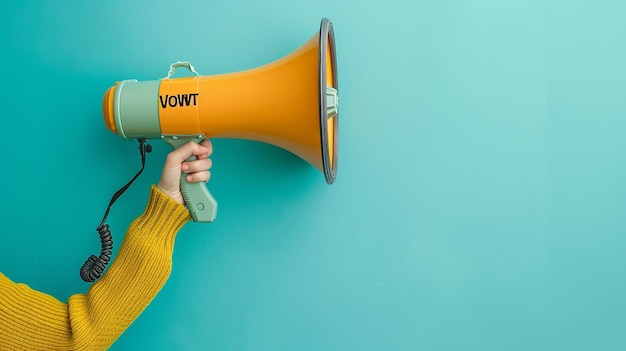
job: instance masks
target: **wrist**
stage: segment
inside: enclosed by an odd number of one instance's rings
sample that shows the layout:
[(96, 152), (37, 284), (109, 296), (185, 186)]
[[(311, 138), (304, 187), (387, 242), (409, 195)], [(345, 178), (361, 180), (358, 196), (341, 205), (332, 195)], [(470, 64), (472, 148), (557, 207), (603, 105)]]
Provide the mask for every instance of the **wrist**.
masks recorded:
[(171, 198), (173, 200), (177, 202), (182, 205), (185, 205), (183, 197), (179, 187), (174, 188), (166, 186), (159, 182), (156, 187), (164, 194)]

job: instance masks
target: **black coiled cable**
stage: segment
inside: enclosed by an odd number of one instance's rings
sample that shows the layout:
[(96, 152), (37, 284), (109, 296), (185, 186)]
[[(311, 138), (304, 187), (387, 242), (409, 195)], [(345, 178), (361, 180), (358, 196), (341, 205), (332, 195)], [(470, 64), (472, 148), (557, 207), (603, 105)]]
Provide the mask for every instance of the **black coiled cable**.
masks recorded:
[(113, 246), (113, 242), (111, 233), (109, 229), (109, 225), (105, 223), (112, 205), (130, 186), (139, 176), (143, 172), (145, 165), (146, 154), (152, 151), (151, 145), (145, 144), (146, 139), (142, 138), (138, 139), (142, 165), (141, 168), (135, 176), (124, 186), (117, 191), (112, 197), (109, 203), (101, 223), (96, 229), (100, 238), (102, 248), (99, 256), (91, 255), (84, 263), (80, 270), (80, 275), (83, 281), (88, 282), (93, 282), (100, 277), (108, 264), (110, 260)]
[(86, 282), (93, 282), (100, 277), (110, 260), (113, 246), (112, 236), (108, 224), (102, 224), (96, 229), (100, 237), (102, 248), (99, 256), (91, 255), (86, 261), (81, 268), (80, 273), (81, 278)]

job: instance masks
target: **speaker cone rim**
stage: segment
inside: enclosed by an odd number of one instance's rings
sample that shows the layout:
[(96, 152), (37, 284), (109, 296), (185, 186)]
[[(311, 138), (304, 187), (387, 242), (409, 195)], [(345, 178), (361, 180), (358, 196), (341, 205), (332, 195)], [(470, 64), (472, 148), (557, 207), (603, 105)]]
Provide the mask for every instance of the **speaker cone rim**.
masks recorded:
[(336, 180), (338, 155), (337, 151), (338, 119), (338, 112), (334, 113), (333, 141), (333, 160), (330, 159), (329, 140), (329, 132), (327, 124), (328, 117), (327, 112), (326, 85), (326, 61), (327, 51), (330, 50), (331, 63), (332, 67), (333, 87), (338, 90), (338, 86), (335, 44), (333, 27), (331, 21), (324, 17), (321, 22), (319, 40), (319, 94), (320, 110), (319, 108), (322, 159), (322, 166), (327, 184), (332, 184)]

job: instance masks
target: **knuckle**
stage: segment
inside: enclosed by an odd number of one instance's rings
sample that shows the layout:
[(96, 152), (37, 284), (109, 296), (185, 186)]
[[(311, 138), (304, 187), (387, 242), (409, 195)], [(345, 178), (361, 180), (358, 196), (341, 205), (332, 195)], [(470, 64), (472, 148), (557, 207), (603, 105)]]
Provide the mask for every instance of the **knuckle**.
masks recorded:
[(196, 174), (198, 181), (203, 181), (205, 182), (209, 180), (210, 175), (208, 171), (202, 171), (204, 172), (200, 172), (196, 173)]

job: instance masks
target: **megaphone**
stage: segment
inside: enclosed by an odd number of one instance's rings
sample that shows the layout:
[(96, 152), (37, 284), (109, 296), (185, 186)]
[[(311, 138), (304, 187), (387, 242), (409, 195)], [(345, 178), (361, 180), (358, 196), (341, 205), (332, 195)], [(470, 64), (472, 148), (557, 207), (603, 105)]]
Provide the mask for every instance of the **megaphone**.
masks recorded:
[[(189, 62), (178, 62), (171, 65), (168, 74), (164, 78), (150, 81), (126, 80), (118, 82), (106, 91), (103, 101), (104, 121), (109, 130), (125, 139), (162, 139), (174, 148), (192, 140), (198, 142), (206, 138), (231, 138), (252, 140), (271, 144), (287, 150), (305, 160), (323, 173), (328, 184), (335, 182), (337, 172), (338, 104), (338, 87), (335, 42), (332, 23), (327, 18), (323, 18), (318, 32), (302, 46), (289, 54), (275, 61), (256, 68), (232, 73), (201, 76)], [(181, 188), (185, 202), (195, 222), (212, 222), (216, 217), (217, 203), (204, 183), (189, 183), (182, 177)], [(191, 73), (190, 77), (172, 78), (175, 69), (186, 67)]]

